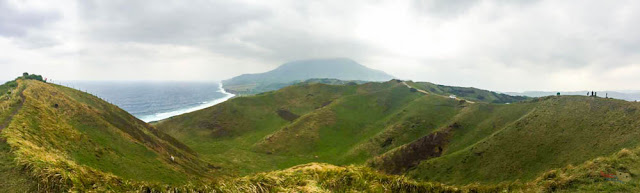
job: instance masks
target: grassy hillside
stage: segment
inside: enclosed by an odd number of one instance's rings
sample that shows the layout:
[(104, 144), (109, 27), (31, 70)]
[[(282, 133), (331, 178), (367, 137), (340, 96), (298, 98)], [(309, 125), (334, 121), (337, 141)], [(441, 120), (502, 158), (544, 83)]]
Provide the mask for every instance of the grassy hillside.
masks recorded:
[[(18, 188), (27, 190), (36, 187), (40, 191), (59, 191), (68, 189), (83, 190), (89, 189), (100, 190), (117, 190), (121, 185), (135, 183), (177, 185), (189, 183), (190, 180), (207, 181), (216, 167), (200, 160), (192, 150), (178, 141), (130, 115), (124, 111), (91, 95), (64, 87), (33, 80), (17, 79), (15, 86), (10, 86), (11, 93), (3, 95), (0, 101), (3, 110), (0, 115), (3, 121), (1, 127), (2, 149), (3, 158), (0, 163), (4, 175), (17, 178), (9, 182), (14, 183), (25, 181), (25, 185)], [(1, 188), (14, 189), (11, 184)], [(30, 185), (34, 180), (38, 185)], [(169, 158), (174, 155), (174, 162)]]
[[(451, 87), (422, 83), (406, 82), (412, 87), (428, 92), (424, 93), (408, 88), (400, 80), (381, 83), (369, 83), (358, 85), (331, 85), (317, 84), (297, 85), (251, 97), (239, 97), (210, 108), (165, 120), (155, 125), (160, 129), (179, 139), (199, 153), (208, 161), (239, 169), (238, 174), (248, 174), (285, 168), (309, 162), (322, 162), (339, 165), (364, 164), (390, 174), (404, 174), (418, 180), (434, 181), (461, 185), (475, 183), (488, 185), (517, 180), (532, 181), (549, 170), (582, 163), (600, 156), (609, 155), (623, 148), (634, 148), (638, 145), (639, 115), (636, 111), (638, 104), (618, 100), (576, 96), (566, 96), (529, 99), (505, 95), (479, 89)], [(453, 100), (446, 96), (456, 94), (466, 100)]]
[(273, 70), (267, 72), (255, 74), (245, 74), (223, 81), (224, 88), (228, 91), (237, 94), (244, 95), (248, 95), (260, 93), (268, 91), (272, 91), (310, 79), (334, 79), (347, 80), (370, 81), (386, 81), (392, 79), (393, 77), (381, 71), (370, 69), (352, 60), (344, 58), (336, 58), (332, 59), (318, 59), (295, 61), (286, 63)]
[(357, 86), (353, 85), (335, 86), (328, 86), (321, 84), (302, 84), (295, 87), (288, 87), (278, 91), (251, 96), (235, 98), (227, 102), (199, 111), (171, 118), (160, 122), (157, 127), (177, 138), (199, 153), (203, 158), (213, 163), (220, 164), (225, 168), (235, 168), (241, 174), (285, 168), (310, 161), (308, 158), (287, 157), (274, 155), (269, 155), (252, 151), (252, 146), (264, 139), (264, 137), (278, 130), (283, 126), (291, 123), (288, 117), (281, 117), (281, 115), (290, 114), (297, 116), (304, 115), (328, 105), (344, 95), (350, 95), (357, 92)]
[[(242, 174), (286, 168), (298, 164), (314, 161), (338, 164), (363, 163), (374, 157), (415, 140), (451, 123), (457, 116), (468, 115), (469, 119), (476, 117), (471, 115), (478, 111), (482, 112), (481, 107), (488, 106), (494, 107), (488, 104), (472, 105), (463, 101), (453, 100), (441, 95), (428, 95), (413, 91), (398, 81), (389, 81), (384, 83), (349, 84), (345, 85), (303, 84), (288, 87), (281, 90), (248, 97), (240, 97), (204, 110), (175, 117), (158, 123), (157, 127), (183, 141), (210, 161), (216, 163), (223, 163), (229, 167), (240, 168)], [(484, 132), (487, 136), (491, 131), (476, 130), (476, 134)], [(504, 114), (511, 113), (508, 107)], [(478, 140), (465, 138), (460, 141), (469, 140)]]
[(4, 140), (0, 140), (0, 177), (3, 181), (0, 181), (0, 192), (33, 192), (37, 191), (37, 182), (26, 174), (22, 169), (16, 166), (15, 159), (15, 155), (11, 151), (11, 147)]
[[(640, 171), (640, 148), (624, 149), (605, 156), (596, 158), (574, 165), (570, 165), (551, 169), (541, 173), (531, 180), (507, 182), (492, 184), (480, 184), (474, 183), (455, 186), (432, 182), (417, 181), (402, 176), (382, 174), (367, 167), (357, 166), (346, 166), (342, 167), (325, 164), (314, 163), (297, 166), (284, 170), (258, 174), (237, 179), (228, 183), (234, 186), (222, 186), (221, 190), (230, 190), (225, 188), (230, 188), (247, 192), (462, 192), (568, 192), (640, 192), (640, 179), (636, 178)], [(610, 174), (621, 176), (619, 177), (611, 178)]]
[(624, 148), (638, 147), (640, 134), (640, 105), (620, 100), (575, 96), (541, 98), (533, 109), (524, 116), (514, 121), (487, 137), (463, 149), (449, 151), (446, 155), (423, 162), (409, 174), (418, 178), (461, 184), (477, 181), (482, 182), (497, 182), (505, 180), (521, 179), (525, 180), (533, 178), (540, 173), (551, 168), (560, 167), (570, 164), (578, 164), (598, 156), (610, 154)]
[[(370, 83), (359, 85), (345, 85), (305, 84), (288, 87), (278, 91), (255, 96), (235, 98), (228, 102), (197, 112), (179, 116), (160, 122), (157, 127), (179, 139), (201, 154), (208, 161), (225, 165), (232, 168), (239, 168), (241, 174), (287, 168), (299, 164), (314, 161), (334, 163), (362, 163), (370, 157), (369, 148), (361, 147), (371, 142), (365, 140), (378, 134), (390, 120), (399, 122), (404, 120), (403, 109), (408, 107), (409, 102), (419, 99), (423, 95), (410, 90), (397, 82), (392, 81), (384, 83)], [(410, 114), (414, 114), (419, 107), (415, 106)], [(411, 136), (406, 136), (403, 140), (412, 141)], [(289, 112), (294, 116), (288, 117), (283, 112)], [(454, 104), (458, 103), (450, 100), (444, 100)], [(355, 127), (362, 128), (361, 130), (351, 129)], [(438, 96), (439, 100), (445, 99)]]
[[(640, 104), (618, 100), (578, 96), (566, 96), (538, 98), (507, 104), (497, 104), (482, 100), (470, 101), (447, 98), (447, 93), (421, 92), (409, 88), (401, 81), (374, 83), (330, 85), (308, 82), (253, 96), (239, 97), (209, 108), (164, 120), (151, 126), (135, 118), (117, 107), (83, 92), (39, 81), (20, 79), (1, 86), (5, 91), (0, 97), (0, 175), (4, 180), (0, 185), (0, 192), (118, 191), (167, 192), (173, 191), (230, 192), (537, 192), (557, 191), (564, 192), (638, 191), (640, 168), (639, 162), (640, 146)], [(608, 179), (609, 174), (620, 175), (619, 181)], [(475, 93), (491, 93), (476, 89)]]

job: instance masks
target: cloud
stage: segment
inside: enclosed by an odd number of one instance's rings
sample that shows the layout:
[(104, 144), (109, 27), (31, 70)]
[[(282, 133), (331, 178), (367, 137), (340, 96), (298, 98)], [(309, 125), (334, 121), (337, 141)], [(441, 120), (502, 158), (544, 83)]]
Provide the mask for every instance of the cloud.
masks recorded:
[(160, 3), (152, 3), (142, 0), (121, 0), (107, 1), (89, 0), (79, 2), (78, 8), (79, 16), (82, 20), (85, 31), (91, 38), (111, 42), (115, 41), (130, 42), (159, 43), (188, 44), (198, 44), (202, 41), (207, 42), (232, 31), (238, 26), (244, 25), (250, 21), (270, 16), (268, 11), (250, 5), (228, 1), (205, 1), (201, 0), (191, 1), (167, 1)]
[[(88, 1), (70, 0), (64, 3), (26, 3), (19, 1), (0, 4), (0, 36), (4, 36), (4, 41), (0, 41), (0, 50), (10, 50), (15, 55), (2, 57), (0, 65), (12, 65), (11, 69), (48, 69), (53, 63), (74, 69), (63, 72), (54, 70), (42, 72), (63, 79), (131, 79), (220, 80), (240, 74), (267, 71), (286, 61), (310, 58), (339, 57), (352, 58), (370, 67), (386, 71), (400, 78), (505, 91), (542, 90), (623, 89), (637, 89), (640, 79), (624, 73), (637, 70), (640, 51), (640, 1), (556, 1), (548, 0), (514, 1), (495, 0), (481, 1), (447, 1), (425, 0), (401, 1), (303, 1), (285, 0), (263, 1), (246, 0), (230, 1), (206, 1), (202, 0), (153, 2), (141, 0)], [(0, 72), (0, 77), (12, 78), (16, 72)]]
[(52, 12), (40, 11), (36, 10), (24, 9), (20, 9), (11, 4), (9, 1), (0, 1), (0, 36), (11, 37), (19, 37), (27, 35), (29, 30), (36, 30), (43, 27), (48, 23), (59, 19), (59, 16)]

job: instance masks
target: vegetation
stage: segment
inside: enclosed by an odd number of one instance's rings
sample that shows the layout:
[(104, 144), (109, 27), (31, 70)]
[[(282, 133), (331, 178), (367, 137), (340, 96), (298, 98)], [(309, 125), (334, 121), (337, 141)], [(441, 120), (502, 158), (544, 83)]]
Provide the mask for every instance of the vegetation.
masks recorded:
[(12, 90), (17, 87), (17, 82), (15, 81), (9, 81), (1, 85), (0, 86), (0, 97), (7, 95), (10, 95)]
[(31, 80), (36, 80), (45, 82), (44, 81), (44, 80), (42, 76), (41, 75), (31, 74), (30, 74), (26, 72), (24, 72), (22, 77), (20, 78)]
[[(408, 174), (419, 179), (440, 181), (455, 184), (463, 184), (473, 182), (494, 183), (516, 179), (529, 180), (534, 178), (541, 173), (551, 168), (561, 167), (570, 164), (578, 164), (596, 157), (610, 154), (624, 148), (632, 148), (639, 145), (637, 139), (640, 135), (640, 114), (637, 110), (640, 104), (617, 100), (576, 96), (545, 97), (537, 101), (532, 101), (536, 106), (522, 116), (504, 126), (498, 128), (482, 139), (474, 140), (474, 144), (463, 148), (447, 149), (443, 156), (425, 161)], [(463, 138), (472, 133), (473, 137), (478, 137), (475, 133), (478, 129), (462, 123), (461, 130), (455, 133), (450, 145), (457, 144), (456, 136)]]
[[(3, 111), (2, 115), (6, 121), (2, 128), (2, 138), (10, 148), (10, 154), (15, 158), (4, 157), (7, 166), (12, 160), (15, 168), (21, 168), (26, 179), (36, 179), (39, 191), (57, 191), (69, 189), (81, 190), (85, 189), (112, 190), (121, 184), (137, 182), (174, 185), (185, 184), (190, 180), (207, 181), (215, 170), (214, 166), (202, 161), (186, 146), (116, 107), (88, 94), (64, 87), (26, 79), (17, 79), (18, 85), (12, 93), (11, 100), (1, 101), (5, 103), (15, 103), (8, 112)], [(169, 156), (178, 157), (175, 161), (170, 161)]]
[[(578, 164), (597, 157), (610, 154), (623, 148), (637, 147), (638, 116), (636, 112), (637, 104), (618, 100), (573, 96), (558, 96), (525, 100), (521, 97), (512, 97), (472, 88), (464, 88), (470, 94), (462, 97), (475, 103), (462, 102), (445, 97), (462, 89), (437, 86), (441, 91), (424, 93), (413, 92), (399, 81), (355, 85), (296, 85), (277, 91), (250, 97), (235, 98), (218, 106), (176, 117), (158, 123), (157, 127), (191, 146), (208, 161), (215, 163), (224, 163), (226, 168), (240, 168), (234, 173), (247, 174), (286, 168), (309, 162), (322, 162), (339, 165), (364, 164), (390, 173), (404, 174), (421, 181), (435, 181), (461, 185), (473, 183), (496, 184), (517, 180), (530, 181), (548, 170), (571, 164)], [(278, 114), (279, 109), (287, 109), (299, 117), (294, 120), (288, 120)], [(443, 132), (448, 133), (445, 138), (428, 138)], [(418, 86), (431, 83), (407, 83), (421, 89), (429, 89)], [(321, 90), (323, 98), (311, 98)], [(416, 154), (414, 148), (427, 148)], [(513, 104), (493, 104), (508, 101)], [(330, 91), (334, 91), (331, 97), (325, 94)], [(431, 156), (425, 156), (427, 151), (432, 151)]]
[[(222, 104), (200, 111), (176, 117), (157, 123), (157, 127), (182, 141), (199, 153), (208, 161), (221, 164), (227, 168), (239, 168), (234, 173), (247, 174), (278, 169), (283, 169), (299, 164), (311, 162), (323, 162), (335, 164), (363, 164), (379, 155), (416, 140), (458, 120), (472, 119), (479, 113), (487, 111), (484, 107), (496, 109), (495, 114), (486, 116), (504, 122), (517, 119), (532, 106), (528, 103), (498, 106), (487, 104), (470, 105), (438, 95), (428, 95), (418, 92), (413, 92), (399, 81), (391, 81), (383, 83), (347, 84), (339, 85), (311, 84), (299, 84), (276, 91), (249, 97), (236, 98)], [(460, 146), (472, 144), (495, 131), (475, 130), (474, 136), (460, 136)], [(473, 119), (471, 124), (476, 124), (490, 119)], [(453, 144), (453, 148), (459, 148), (457, 144)]]
[(472, 101), (479, 101), (493, 103), (512, 103), (528, 99), (528, 97), (520, 96), (513, 96), (475, 88), (463, 87), (457, 87), (440, 85), (427, 82), (406, 82), (410, 85), (415, 88), (424, 90), (430, 93), (441, 95), (454, 95), (459, 98), (461, 98)]
[[(631, 149), (623, 149), (610, 155), (589, 160), (577, 165), (569, 165), (559, 168), (551, 169), (538, 175), (535, 179), (528, 181), (517, 181), (483, 185), (475, 183), (458, 186), (452, 186), (434, 182), (422, 182), (398, 176), (381, 174), (367, 167), (355, 166), (340, 167), (324, 164), (311, 163), (276, 172), (262, 173), (248, 177), (236, 179), (233, 184), (240, 184), (249, 192), (262, 192), (259, 190), (266, 190), (272, 192), (636, 192), (640, 191), (640, 181), (636, 176), (640, 168), (640, 147)], [(631, 173), (632, 178), (628, 181), (617, 180), (603, 177), (601, 173), (609, 174), (618, 172)]]
[(228, 80), (223, 81), (224, 87), (227, 91), (242, 95), (249, 95), (276, 90), (291, 85), (302, 82), (309, 79), (316, 79), (314, 81), (327, 84), (340, 83), (345, 81), (339, 81), (334, 79), (349, 80), (370, 81), (386, 81), (392, 79), (393, 77), (381, 71), (370, 69), (349, 59), (343, 58), (337, 58), (333, 59), (321, 59), (297, 61), (286, 63), (271, 71), (257, 74), (246, 74), (238, 76)]
[[(520, 99), (494, 95), (487, 91), (471, 89), (477, 95), (468, 95), (465, 102), (446, 97), (457, 89), (441, 87), (442, 92), (415, 92), (430, 83), (409, 83), (416, 91), (396, 80), (379, 83), (357, 83), (326, 80), (338, 85), (330, 85), (309, 81), (266, 93), (233, 99), (209, 108), (164, 120), (152, 125), (144, 123), (118, 108), (84, 92), (29, 79), (18, 79), (0, 86), (7, 91), (0, 98), (0, 176), (6, 181), (0, 184), (0, 192), (116, 191), (165, 192), (510, 192), (607, 192), (636, 192), (640, 184), (636, 178), (640, 171), (640, 131), (640, 104), (611, 99), (577, 96), (556, 96), (523, 100), (507, 104), (495, 104), (495, 96), (504, 101)], [(616, 181), (604, 176), (618, 172), (631, 175), (630, 181)]]

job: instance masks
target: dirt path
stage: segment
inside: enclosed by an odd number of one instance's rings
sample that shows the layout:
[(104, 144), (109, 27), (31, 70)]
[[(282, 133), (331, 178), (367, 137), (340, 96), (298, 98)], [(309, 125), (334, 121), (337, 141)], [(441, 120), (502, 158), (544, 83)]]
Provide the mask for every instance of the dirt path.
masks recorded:
[[(411, 89), (412, 88), (417, 90), (417, 91), (428, 95), (429, 94), (427, 91), (413, 87), (407, 84), (406, 82), (402, 81), (402, 85), (403, 84), (409, 88)], [(475, 102), (467, 100), (464, 100), (467, 102), (472, 104), (475, 103)], [(455, 98), (455, 100), (458, 100), (459, 101), (464, 99)], [(436, 96), (440, 96), (448, 98), (450, 97), (439, 95)]]
[[(419, 89), (415, 88), (413, 89), (415, 89), (419, 92), (426, 94), (430, 94), (424, 90)], [(412, 87), (405, 82), (403, 80), (402, 84), (403, 84), (409, 88), (414, 88)]]
[(15, 107), (10, 115), (0, 122), (0, 132), (10, 124), (13, 118), (19, 111), (22, 107), (25, 101), (25, 98), (23, 94), (23, 90), (21, 90), (19, 94), (20, 98), (20, 102), (17, 107)]

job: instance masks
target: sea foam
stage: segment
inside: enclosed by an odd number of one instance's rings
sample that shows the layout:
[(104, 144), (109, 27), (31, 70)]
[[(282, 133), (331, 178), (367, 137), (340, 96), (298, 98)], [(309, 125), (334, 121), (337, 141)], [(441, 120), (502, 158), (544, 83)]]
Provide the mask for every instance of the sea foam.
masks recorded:
[(161, 112), (150, 115), (142, 116), (141, 115), (140, 119), (146, 122), (158, 121), (179, 115), (207, 108), (223, 102), (235, 96), (234, 94), (225, 91), (223, 87), (222, 83), (219, 83), (218, 92), (225, 94), (225, 96), (224, 97), (215, 99), (211, 101), (205, 102), (200, 103), (200, 105), (193, 107), (186, 108), (168, 112)]

